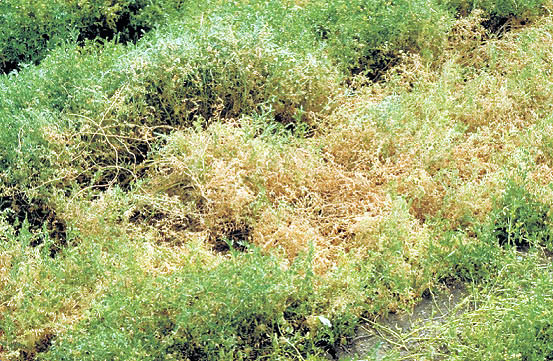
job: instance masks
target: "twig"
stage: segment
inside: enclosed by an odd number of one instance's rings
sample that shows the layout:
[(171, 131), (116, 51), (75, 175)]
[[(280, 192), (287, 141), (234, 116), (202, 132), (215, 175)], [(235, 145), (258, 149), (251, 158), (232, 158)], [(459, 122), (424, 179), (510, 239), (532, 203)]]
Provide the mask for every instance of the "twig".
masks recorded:
[(283, 337), (284, 340), (295, 350), (298, 355), (300, 360), (305, 361), (305, 359), (304, 358), (296, 347), (296, 346), (291, 343), (288, 339), (289, 338)]

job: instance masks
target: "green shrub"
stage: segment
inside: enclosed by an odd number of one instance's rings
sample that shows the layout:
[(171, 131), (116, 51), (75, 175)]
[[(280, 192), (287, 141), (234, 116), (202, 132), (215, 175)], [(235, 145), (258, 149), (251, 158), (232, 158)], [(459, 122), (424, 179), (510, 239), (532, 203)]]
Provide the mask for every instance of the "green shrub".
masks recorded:
[[(140, 164), (160, 139), (160, 134), (167, 134), (171, 129), (191, 127), (196, 121), (201, 125), (222, 118), (226, 119), (259, 113), (270, 113), (275, 121), (288, 125), (303, 121), (314, 127), (317, 118), (327, 110), (333, 94), (339, 89), (340, 75), (327, 59), (312, 51), (294, 51), (278, 44), (274, 39), (274, 34), (256, 23), (243, 30), (234, 29), (213, 18), (200, 29), (191, 29), (187, 24), (179, 23), (145, 38), (118, 58), (103, 74), (96, 86), (92, 82), (88, 87), (75, 86), (78, 95), (98, 89), (89, 99), (77, 103), (70, 98), (71, 112), (79, 115), (68, 117), (70, 123), (77, 126), (70, 138), (77, 139), (74, 152), (84, 154), (82, 168), (88, 181), (96, 176), (99, 184), (122, 176), (118, 183), (125, 184), (137, 173), (135, 166)], [(89, 82), (92, 75), (82, 83)], [(124, 168), (133, 170), (120, 172)]]
[(540, 244), (549, 246), (552, 239), (551, 233), (552, 231), (551, 222), (550, 207), (540, 202), (521, 185), (510, 179), (502, 198), (496, 202), (496, 206), (491, 215), (492, 221), (492, 236), (502, 245), (515, 246), (521, 248), (525, 248), (529, 246), (535, 246)]
[(475, 6), (484, 10), (498, 17), (506, 17), (510, 16), (521, 17), (531, 15), (538, 13), (546, 2), (545, 0), (526, 0), (522, 1), (510, 0), (480, 0), (475, 2)]
[[(84, 319), (66, 334), (59, 335), (48, 352), (40, 359), (49, 360), (72, 360), (135, 359), (148, 360), (171, 359), (238, 360), (262, 358), (279, 349), (283, 356), (296, 357), (299, 345), (290, 347), (297, 341), (294, 334), (305, 319), (312, 290), (312, 277), (302, 269), (283, 270), (276, 259), (264, 256), (256, 252), (236, 255), (212, 268), (191, 264), (187, 267), (168, 276), (146, 278), (131, 276), (111, 285), (109, 291), (94, 303)], [(304, 354), (313, 350), (305, 349)]]
[(440, 235), (438, 240), (430, 245), (427, 260), (428, 264), (424, 267), (426, 271), (430, 271), (436, 274), (432, 275), (438, 280), (447, 282), (453, 279), (472, 282), (479, 282), (487, 279), (496, 272), (498, 267), (500, 267), (500, 253), (501, 249), (496, 244), (495, 239), (489, 237), (487, 233), (477, 230), (477, 237), (468, 237), (465, 233), (460, 231), (448, 232)]
[(286, 123), (293, 121), (298, 114), (310, 114), (320, 112), (328, 103), (328, 94), (337, 89), (338, 75), (326, 58), (309, 49), (303, 52), (294, 51), (276, 41), (276, 30), (264, 27), (264, 23), (254, 23), (243, 29), (236, 29), (225, 24), (225, 18), (213, 18), (208, 24), (197, 30), (188, 30), (185, 24), (177, 24), (171, 27), (167, 33), (160, 34), (147, 42), (143, 42), (137, 50), (129, 53), (122, 66), (129, 81), (129, 87), (122, 93), (128, 100), (124, 107), (128, 120), (139, 116), (147, 124), (189, 125), (194, 118), (209, 119), (213, 117), (229, 118), (258, 112), (267, 109), (272, 109), (276, 119)]
[[(37, 235), (35, 242), (39, 243), (45, 238), (39, 235), (45, 226), (53, 238), (58, 239), (62, 245), (65, 241), (65, 223), (59, 218), (53, 197), (57, 191), (68, 193), (73, 185), (66, 175), (73, 174), (74, 168), (65, 167), (74, 155), (67, 153), (64, 149), (70, 145), (57, 134), (65, 129), (78, 127), (67, 115), (77, 113), (82, 116), (99, 113), (103, 107), (104, 98), (111, 84), (118, 81), (117, 77), (107, 72), (121, 46), (111, 46), (107, 44), (101, 47), (103, 51), (100, 57), (100, 46), (92, 44), (84, 48), (73, 45), (60, 47), (45, 58), (43, 64), (37, 67), (28, 67), (19, 72), (0, 77), (0, 89), (4, 97), (0, 98), (0, 210), (6, 213), (18, 232), (25, 220), (31, 232)], [(105, 75), (104, 79), (99, 79), (99, 75)]]
[(239, 30), (254, 24), (274, 33), (274, 39), (277, 44), (294, 50), (309, 49), (327, 54), (347, 75), (362, 73), (376, 76), (398, 59), (400, 52), (421, 51), (429, 58), (438, 54), (444, 45), (452, 16), (434, 1), (418, 0), (414, 2), (403, 0), (388, 2), (382, 0), (374, 1), (360, 0), (352, 1), (311, 1), (303, 3), (287, 0), (274, 0), (266, 1), (256, 0), (245, 2), (226, 2), (215, 8), (212, 14), (221, 17), (220, 22), (234, 24)]
[(433, 1), (420, 0), (370, 1), (365, 0), (345, 1), (340, 0), (331, 2), (325, 1), (313, 1), (308, 4), (306, 10), (306, 22), (317, 35), (321, 41), (327, 44), (329, 53), (345, 70), (355, 73), (367, 73), (375, 77), (394, 63), (401, 52), (422, 52), (428, 56), (439, 53), (445, 43), (446, 35), (451, 22), (451, 16)]
[(512, 17), (523, 18), (531, 15), (535, 15), (542, 11), (543, 7), (547, 2), (546, 0), (525, 0), (521, 1), (513, 0), (444, 0), (443, 3), (453, 11), (458, 12), (462, 15), (465, 15), (474, 9), (482, 9), (492, 17), (495, 18), (505, 18)]
[[(120, 85), (121, 79), (108, 70), (121, 47), (104, 45), (102, 56), (98, 46), (94, 45), (84, 48), (73, 45), (59, 48), (46, 58), (41, 66), (26, 68), (20, 72), (0, 77), (0, 88), (5, 96), (0, 99), (0, 150), (2, 175), (1, 179), (3, 187), (16, 187), (23, 193), (32, 188), (36, 191), (42, 191), (40, 184), (45, 183), (52, 178), (58, 177), (56, 166), (63, 158), (61, 153), (55, 154), (60, 149), (54, 149), (52, 135), (64, 129), (79, 127), (66, 115), (75, 113), (83, 116), (99, 114), (103, 108), (105, 97), (113, 83)], [(60, 144), (63, 148), (68, 144)]]
[(134, 0), (88, 0), (84, 1), (66, 0), (44, 1), (14, 0), (0, 2), (0, 72), (8, 72), (17, 68), (23, 63), (36, 63), (43, 59), (49, 50), (63, 43), (79, 40), (100, 38), (109, 40), (115, 38), (122, 42), (135, 41), (146, 31), (163, 22), (189, 5), (180, 0), (160, 0), (156, 1)]
[(48, 169), (53, 166), (47, 144), (39, 130), (44, 118), (39, 114), (27, 114), (27, 117), (15, 116), (8, 118), (3, 113), (0, 118), (0, 214), (15, 230), (17, 235), (26, 226), (30, 232), (35, 234), (33, 244), (40, 243), (44, 238), (41, 233), (44, 228), (51, 232), (52, 236), (65, 243), (65, 224), (57, 218), (56, 213), (49, 201), (49, 194), (36, 186), (46, 181), (52, 173)]

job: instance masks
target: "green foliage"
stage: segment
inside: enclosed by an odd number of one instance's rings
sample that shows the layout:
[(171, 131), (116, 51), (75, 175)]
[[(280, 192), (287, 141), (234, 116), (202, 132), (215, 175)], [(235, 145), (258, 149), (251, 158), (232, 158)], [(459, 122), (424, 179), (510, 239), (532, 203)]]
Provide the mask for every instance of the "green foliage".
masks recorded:
[(553, 355), (552, 341), (553, 313), (552, 314), (553, 276), (550, 266), (542, 266), (534, 253), (523, 260), (512, 260), (506, 264), (494, 281), (474, 291), (471, 301), (475, 306), (475, 310), (467, 312), (456, 320), (448, 324), (449, 330), (441, 332), (449, 337), (444, 338), (444, 344), (450, 352), (449, 360), (481, 359), (492, 360), (523, 360), (534, 361), (550, 359)]
[(496, 16), (503, 17), (513, 16), (518, 17), (522, 17), (535, 14), (542, 10), (542, 6), (547, 2), (544, 0), (527, 0), (523, 1), (507, 0), (496, 0), (494, 1), (488, 0), (475, 1), (475, 5)]
[[(62, 184), (73, 181), (76, 174), (80, 176), (82, 185), (104, 184), (114, 179), (125, 187), (134, 178), (137, 166), (146, 159), (148, 153), (171, 128), (192, 126), (195, 121), (204, 124), (220, 117), (229, 118), (262, 112), (272, 114), (273, 119), (284, 124), (304, 121), (309, 123), (329, 105), (329, 95), (338, 89), (339, 75), (326, 58), (320, 58), (313, 52), (297, 52), (279, 45), (274, 39), (275, 35), (257, 24), (240, 31), (220, 25), (216, 19), (199, 29), (193, 29), (187, 24), (179, 23), (149, 36), (139, 42), (136, 47), (126, 47), (112, 43), (101, 45), (91, 43), (84, 46), (69, 45), (56, 49), (36, 68), (29, 68), (7, 78), (6, 87), (11, 111), (26, 117), (31, 107), (54, 115), (43, 123), (60, 137), (49, 143), (57, 155), (58, 166), (71, 172)], [(81, 154), (78, 161), (72, 160), (72, 154)], [(5, 149), (14, 148), (8, 142)]]
[(501, 245), (515, 246), (524, 248), (530, 246), (544, 245), (551, 246), (551, 222), (550, 207), (540, 202), (521, 185), (512, 180), (509, 180), (502, 198), (498, 201), (494, 210), (491, 215), (493, 224), (492, 235)]
[[(533, 251), (523, 256), (518, 252), (505, 251), (497, 257), (501, 265), (492, 278), (470, 285), (457, 302), (440, 310), (441, 306), (435, 309), (439, 316), (427, 319), (420, 323), (414, 322), (406, 332), (389, 332), (397, 346), (392, 350), (386, 350), (386, 359), (396, 360), (405, 359), (423, 360), (434, 359), (445, 359), (454, 361), (483, 359), (496, 361), (549, 360), (553, 355), (551, 330), (553, 319), (553, 315), (551, 311), (553, 290), (552, 285), (553, 275), (551, 266), (543, 262), (542, 255)], [(403, 345), (413, 345), (408, 348)]]
[(247, 254), (235, 254), (229, 259), (211, 268), (192, 263), (171, 275), (145, 279), (142, 274), (130, 275), (111, 285), (105, 295), (93, 303), (86, 318), (70, 331), (56, 339), (51, 348), (41, 359), (48, 360), (63, 360), (134, 359), (148, 360), (171, 359), (209, 359), (232, 360), (263, 358), (276, 349), (291, 357), (295, 357), (295, 350), (291, 347), (295, 333), (305, 316), (312, 294), (312, 276), (302, 268), (293, 267), (284, 271), (275, 259), (263, 256), (255, 251)]
[(65, 42), (72, 42), (78, 40), (102, 38), (107, 39), (117, 38), (120, 42), (136, 41), (144, 32), (163, 22), (167, 18), (173, 16), (185, 6), (181, 0), (162, 0), (156, 1), (132, 0), (95, 0), (79, 1), (69, 0), (43, 1), (9, 0), (0, 3), (0, 63), (0, 71), (7, 72), (18, 67), (23, 63), (36, 63), (43, 59), (49, 50)]
[(468, 237), (465, 232), (455, 231), (448, 231), (440, 235), (438, 240), (430, 245), (428, 256), (428, 264), (425, 268), (425, 271), (435, 272), (435, 277), (442, 281), (449, 281), (453, 279), (458, 279), (463, 281), (478, 282), (487, 279), (493, 275), (501, 265), (500, 258), (500, 249), (494, 241), (481, 232), (477, 232), (477, 238)]
[(450, 14), (445, 11), (435, 2), (423, 0), (372, 1), (362, 0), (354, 1), (311, 1), (306, 8), (306, 21), (322, 42), (327, 43), (329, 54), (340, 63), (341, 67), (353, 73), (366, 73), (375, 77), (396, 61), (401, 52), (422, 51), (428, 56), (438, 55), (444, 45), (445, 38), (451, 22)]
[[(520, 37), (516, 46), (497, 41), (497, 48), (482, 50), (482, 38), (471, 22), (458, 21), (454, 40), (447, 44), (452, 19), (474, 8), (484, 8), (492, 19), (533, 14), (544, 2), (399, 0), (311, 1), (273, 0), (188, 2), (172, 0), (102, 0), (34, 2), (9, 0), (0, 4), (0, 62), (4, 70), (19, 68), (0, 80), (0, 357), (55, 360), (138, 359), (316, 359), (348, 341), (361, 317), (406, 309), (437, 283), (455, 278), (480, 284), (496, 297), (474, 303), (502, 313), (491, 335), (509, 334), (497, 344), (486, 338), (485, 324), (495, 316), (485, 308), (472, 318), (484, 320), (462, 340), (454, 340), (451, 355), (476, 359), (475, 348), (490, 359), (551, 359), (551, 275), (506, 258), (506, 254), (531, 246), (552, 246), (550, 200), (538, 199), (517, 183), (509, 182), (502, 198), (496, 201), (487, 224), (470, 228), (488, 215), (503, 159), (498, 154), (524, 143), (521, 128), (541, 140), (529, 165), (543, 182), (552, 163), (549, 127), (532, 128), (534, 119), (550, 113), (549, 47), (532, 47), (550, 40), (551, 27)], [(246, 224), (239, 240), (245, 253), (220, 254), (209, 248), (213, 237)], [(398, 87), (355, 79), (357, 73), (376, 79), (400, 57), (407, 63), (397, 71)], [(296, 254), (312, 236), (319, 275), (312, 274), (311, 258)], [(436, 74), (433, 61), (445, 50), (453, 58)], [(459, 57), (451, 47), (466, 40), (471, 53)], [(528, 64), (507, 66), (503, 59), (530, 59)], [(337, 105), (345, 108), (334, 120), (325, 118)], [(250, 239), (266, 246), (262, 251), (247, 248)], [(476, 67), (462, 65), (474, 54)], [(324, 129), (326, 124), (337, 124), (346, 130)], [(186, 248), (193, 240), (206, 249)], [(512, 270), (517, 277), (505, 278), (504, 270)], [(170, 243), (158, 236), (164, 232), (171, 235)], [(506, 288), (493, 289), (493, 280)], [(315, 130), (331, 134), (322, 139)], [(163, 145), (176, 148), (164, 154)]]
[[(99, 104), (103, 103), (104, 92), (108, 91), (100, 86), (108, 87), (116, 78), (104, 71), (113, 58), (98, 56), (98, 46), (94, 45), (87, 48), (81, 48), (74, 45), (59, 48), (44, 60), (43, 65), (26, 69), (0, 78), (0, 86), (4, 95), (0, 100), (0, 167), (2, 171), (0, 175), (0, 210), (11, 208), (21, 222), (26, 216), (34, 229), (41, 229), (47, 213), (53, 213), (51, 196), (55, 193), (52, 188), (66, 186), (63, 169), (64, 157), (71, 157), (61, 151), (68, 144), (57, 144), (59, 139), (52, 139), (60, 129), (75, 128), (75, 124), (62, 115), (77, 112), (84, 115), (94, 112), (98, 113)], [(104, 55), (116, 53), (119, 47), (104, 46)], [(99, 82), (97, 78), (98, 71), (108, 76), (104, 82)], [(46, 207), (37, 213), (28, 208), (37, 209)], [(32, 214), (38, 215), (38, 219), (32, 219)]]
[(445, 11), (436, 1), (396, 1), (392, 2), (359, 0), (355, 1), (309, 1), (304, 4), (287, 0), (277, 0), (263, 1), (258, 0), (245, 2), (225, 2), (211, 13), (221, 23), (229, 23), (243, 30), (253, 24), (273, 33), (275, 43), (295, 51), (308, 49), (327, 54), (332, 60), (347, 75), (362, 73), (375, 77), (379, 75), (398, 59), (401, 52), (423, 52), (428, 59), (439, 54), (445, 44), (446, 37), (453, 15)]
[(474, 9), (481, 9), (488, 13), (491, 16), (497, 18), (505, 18), (512, 17), (523, 18), (528, 16), (537, 14), (543, 10), (543, 6), (547, 4), (547, 0), (525, 0), (521, 1), (513, 0), (475, 0), (471, 1), (465, 0), (444, 0), (443, 3), (447, 6), (465, 15)]
[(126, 103), (121, 111), (128, 120), (139, 117), (148, 125), (164, 124), (173, 125), (190, 124), (194, 118), (231, 117), (272, 109), (276, 119), (286, 123), (293, 121), (300, 110), (305, 114), (320, 112), (327, 105), (329, 92), (336, 88), (338, 76), (326, 58), (315, 55), (315, 50), (308, 49), (302, 52), (291, 50), (275, 41), (276, 32), (262, 23), (254, 23), (245, 28), (239, 30), (225, 24), (225, 18), (214, 18), (198, 30), (188, 30), (184, 24), (177, 24), (146, 42), (142, 42), (136, 51), (130, 52), (122, 65), (129, 80), (128, 86), (122, 93)]

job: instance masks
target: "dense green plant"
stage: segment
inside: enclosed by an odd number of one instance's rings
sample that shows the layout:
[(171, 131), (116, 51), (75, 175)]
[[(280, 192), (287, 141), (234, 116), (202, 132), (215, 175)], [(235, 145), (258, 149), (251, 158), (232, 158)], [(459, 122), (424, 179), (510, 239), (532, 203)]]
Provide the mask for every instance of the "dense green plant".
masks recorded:
[(157, 1), (129, 0), (108, 1), (104, 0), (70, 1), (61, 0), (49, 1), (10, 0), (0, 3), (0, 71), (7, 72), (18, 67), (23, 63), (35, 63), (44, 58), (48, 51), (64, 42), (96, 38), (109, 39), (117, 38), (120, 42), (135, 41), (146, 31), (163, 22), (167, 18), (173, 16), (187, 6), (185, 2), (178, 0), (161, 0)]
[[(324, 113), (331, 100), (329, 96), (339, 88), (339, 74), (326, 57), (318, 57), (314, 50), (294, 51), (276, 42), (274, 33), (257, 23), (238, 31), (218, 17), (206, 22), (197, 30), (184, 23), (180, 22), (144, 38), (135, 47), (122, 49), (115, 46), (99, 56), (97, 51), (77, 48), (76, 52), (62, 53), (47, 60), (53, 70), (49, 78), (56, 78), (56, 84), (64, 82), (74, 95), (64, 99), (67, 93), (60, 88), (54, 99), (66, 100), (66, 104), (60, 104), (64, 112), (62, 131), (77, 140), (72, 151), (83, 155), (81, 164), (72, 163), (86, 173), (82, 178), (87, 183), (96, 176), (95, 183), (105, 183), (121, 175), (120, 184), (127, 184), (137, 172), (135, 166), (141, 163), (163, 135), (176, 128), (190, 127), (196, 122), (201, 125), (222, 118), (227, 119), (260, 112), (272, 114), (273, 120), (287, 125), (304, 121), (312, 127), (319, 114)], [(88, 73), (96, 61), (103, 72)], [(83, 68), (83, 76), (70, 74)], [(58, 68), (58, 62), (67, 66)], [(73, 59), (75, 65), (66, 64)], [(133, 170), (121, 172), (123, 168)]]
[[(326, 59), (315, 55), (316, 48), (300, 52), (291, 50), (275, 41), (276, 31), (265, 27), (263, 23), (255, 22), (244, 29), (238, 30), (227, 24), (225, 18), (214, 18), (201, 29), (190, 31), (182, 24), (173, 25), (169, 31), (145, 43), (126, 57), (123, 67), (129, 80), (129, 88), (123, 94), (132, 102), (125, 107), (132, 112), (127, 117), (141, 116), (148, 124), (189, 124), (193, 118), (230, 117), (272, 109), (276, 118), (286, 122), (291, 122), (300, 111), (305, 114), (321, 111), (327, 104), (329, 91), (336, 86), (337, 74)], [(319, 79), (313, 79), (316, 72)]]
[(444, 332), (444, 340), (450, 352), (450, 359), (455, 360), (480, 359), (495, 360), (526, 360), (530, 361), (547, 360), (553, 357), (552, 339), (553, 313), (551, 312), (553, 292), (551, 266), (541, 265), (538, 254), (531, 254), (525, 259), (504, 256), (505, 265), (492, 282), (474, 290), (471, 301), (475, 305), (475, 309), (467, 312), (449, 324), (449, 330)]
[(422, 51), (429, 59), (440, 52), (443, 46), (452, 16), (434, 1), (395, 1), (391, 3), (383, 1), (311, 1), (304, 3), (286, 0), (261, 1), (257, 0), (240, 3), (230, 2), (224, 3), (212, 12), (217, 16), (223, 15), (223, 22), (230, 22), (240, 27), (255, 23), (273, 32), (276, 43), (292, 49), (318, 49), (322, 48), (347, 75), (362, 73), (375, 77), (380, 74), (396, 61), (401, 52)]
[[(58, 48), (43, 60), (43, 64), (37, 67), (29, 67), (19, 72), (0, 77), (0, 87), (4, 96), (0, 100), (0, 209), (19, 233), (24, 221), (28, 223), (29, 230), (36, 235), (34, 244), (42, 242), (45, 238), (39, 234), (45, 228), (60, 242), (57, 247), (65, 242), (65, 222), (60, 219), (53, 197), (56, 193), (56, 189), (62, 192), (69, 192), (71, 179), (67, 174), (73, 174), (71, 169), (64, 168), (64, 161), (72, 157), (63, 151), (68, 144), (58, 134), (65, 129), (75, 129), (79, 127), (67, 114), (79, 113), (82, 117), (92, 113), (97, 114), (110, 85), (118, 80), (115, 76), (109, 76), (105, 69), (113, 63), (113, 57), (105, 55), (114, 54), (122, 47), (105, 45), (101, 47), (103, 56), (99, 56), (100, 46), (93, 44), (83, 48), (75, 45), (68, 45)], [(105, 75), (107, 80), (98, 81), (97, 73)]]
[(501, 262), (499, 260), (500, 250), (494, 242), (494, 240), (481, 233), (477, 232), (477, 238), (470, 238), (462, 232), (453, 232), (448, 234), (444, 234), (439, 242), (442, 245), (437, 249), (433, 250), (437, 252), (431, 254), (431, 258), (436, 264), (441, 265), (437, 275), (444, 281), (455, 279), (459, 279), (465, 281), (476, 282), (487, 279), (496, 272), (497, 268), (501, 266)]
[[(502, 265), (491, 278), (474, 283), (465, 290), (459, 302), (447, 307), (447, 311), (436, 309), (440, 317), (421, 323), (413, 323), (412, 328), (402, 333), (390, 332), (390, 336), (401, 346), (401, 355), (399, 347), (386, 352), (386, 359), (392, 360), (413, 359), (417, 360), (436, 359), (446, 359), (455, 361), (468, 360), (525, 360), (529, 361), (548, 360), (553, 356), (551, 327), (553, 322), (552, 305), (552, 270), (550, 265), (545, 264), (539, 252), (532, 251), (522, 257), (519, 252), (502, 251), (495, 259)], [(408, 348), (403, 345), (414, 345)]]
[(173, 359), (219, 359), (224, 360), (259, 359), (280, 348), (282, 356), (297, 357), (297, 352), (304, 354), (316, 351), (299, 345), (296, 333), (309, 312), (310, 299), (313, 295), (312, 275), (303, 268), (293, 267), (289, 270), (283, 270), (276, 259), (264, 256), (256, 251), (246, 254), (235, 254), (229, 259), (211, 268), (192, 263), (187, 267), (168, 276), (145, 278), (140, 273), (126, 277), (119, 282), (112, 284), (109, 291), (92, 305), (87, 317), (67, 333), (56, 339), (48, 352), (40, 359), (51, 360), (139, 359), (144, 360)]
[(358, 0), (354, 1), (310, 1), (306, 8), (305, 21), (317, 35), (321, 41), (328, 44), (328, 51), (347, 71), (355, 73), (367, 73), (375, 77), (396, 61), (401, 52), (421, 51), (430, 57), (439, 53), (444, 44), (445, 37), (450, 25), (450, 14), (445, 11), (436, 3), (432, 1), (377, 1)]
[[(36, 197), (48, 198), (51, 193), (50, 188), (42, 185), (56, 185), (52, 180), (60, 177), (59, 169), (62, 159), (59, 151), (68, 144), (56, 144), (56, 132), (80, 126), (66, 115), (78, 113), (82, 116), (89, 114), (98, 114), (101, 110), (105, 93), (110, 91), (111, 83), (118, 84), (116, 76), (107, 73), (105, 69), (113, 64), (113, 59), (120, 48), (116, 46), (102, 46), (103, 56), (99, 56), (98, 46), (94, 45), (83, 48), (72, 44), (57, 49), (45, 59), (43, 65), (26, 69), (0, 78), (0, 87), (5, 96), (0, 99), (0, 152), (1, 160), (0, 195), (11, 194), (20, 194), (31, 200)], [(98, 80), (98, 74), (104, 74), (106, 78)]]
[(491, 216), (493, 224), (492, 233), (493, 237), (502, 245), (507, 245), (521, 247), (535, 246), (540, 244), (550, 246), (551, 238), (551, 220), (550, 209), (547, 205), (540, 202), (521, 185), (510, 179), (502, 198), (497, 202), (496, 207)]
[(542, 11), (544, 6), (548, 2), (545, 0), (526, 0), (522, 1), (510, 0), (475, 0), (471, 1), (463, 0), (443, 0), (444, 4), (463, 15), (467, 14), (474, 9), (481, 9), (483, 10), (493, 17), (498, 18), (518, 17), (523, 18), (526, 16), (535, 15)]

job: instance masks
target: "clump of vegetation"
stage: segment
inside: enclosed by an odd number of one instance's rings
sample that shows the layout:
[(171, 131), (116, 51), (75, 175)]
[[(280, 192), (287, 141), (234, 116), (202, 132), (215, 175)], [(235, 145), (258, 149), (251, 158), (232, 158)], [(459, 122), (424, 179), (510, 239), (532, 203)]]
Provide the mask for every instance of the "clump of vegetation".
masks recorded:
[[(504, 262), (503, 268), (496, 273), (494, 279), (469, 288), (468, 293), (456, 307), (442, 311), (440, 322), (426, 322), (405, 334), (394, 334), (393, 339), (398, 345), (411, 343), (413, 347), (400, 355), (399, 350), (390, 351), (390, 360), (397, 360), (407, 357), (418, 359), (446, 358), (452, 360), (465, 360), (483, 357), (492, 360), (546, 360), (552, 357), (551, 340), (551, 326), (553, 319), (550, 311), (551, 303), (551, 267), (545, 264), (539, 253), (532, 252), (523, 259), (518, 255), (510, 253), (501, 256)], [(420, 335), (424, 335), (422, 343)]]
[(185, 25), (177, 24), (149, 41), (141, 43), (137, 50), (129, 53), (124, 63), (120, 65), (129, 81), (127, 89), (123, 90), (121, 102), (127, 112), (120, 111), (127, 118), (141, 117), (145, 124), (163, 124), (175, 126), (191, 126), (193, 119), (232, 118), (244, 115), (271, 111), (277, 121), (288, 123), (306, 119), (322, 112), (329, 103), (329, 95), (339, 91), (339, 75), (326, 58), (314, 55), (322, 49), (308, 49), (298, 51), (278, 42), (276, 30), (269, 27), (261, 21), (252, 24), (248, 27), (235, 28), (224, 24), (226, 19), (216, 17), (204, 23), (199, 30), (187, 30)]
[(482, 0), (473, 1), (455, 0), (448, 0), (443, 2), (448, 6), (452, 7), (463, 14), (467, 14), (474, 9), (481, 9), (488, 13), (492, 18), (505, 20), (510, 17), (524, 18), (529, 16), (538, 14), (544, 10), (544, 7), (549, 3), (545, 0), (533, 0), (521, 2), (510, 0), (500, 0), (496, 1)]
[(492, 233), (499, 243), (501, 245), (515, 246), (519, 248), (524, 248), (541, 244), (550, 246), (551, 238), (551, 217), (548, 206), (536, 200), (534, 196), (523, 187), (510, 180), (508, 184), (502, 199), (498, 201), (495, 209), (492, 213), (493, 228)]
[(329, 45), (329, 52), (342, 68), (353, 74), (364, 74), (375, 80), (393, 65), (395, 65), (402, 52), (421, 52), (429, 59), (439, 54), (445, 45), (445, 39), (451, 23), (451, 16), (435, 1), (371, 1), (359, 0), (357, 1), (310, 1), (306, 6), (306, 21), (319, 39)]
[[(551, 292), (551, 270), (535, 255), (525, 260), (512, 263), (506, 266), (499, 274), (495, 284), (486, 285), (473, 296), (478, 306), (476, 310), (465, 315), (458, 324), (462, 330), (465, 341), (458, 339), (452, 342), (455, 359), (464, 359), (483, 356), (489, 359), (498, 359), (515, 360), (519, 359), (534, 360), (548, 359), (553, 355), (551, 345), (551, 327), (553, 320), (550, 310), (551, 300), (549, 296)], [(478, 295), (491, 294), (488, 299)], [(463, 343), (472, 345), (471, 347), (461, 346)], [(500, 286), (502, 291), (493, 288)], [(471, 326), (467, 327), (469, 321)]]
[(11, 0), (0, 3), (0, 11), (3, 20), (0, 29), (0, 72), (7, 73), (15, 69), (20, 68), (22, 64), (35, 64), (39, 62), (47, 55), (49, 51), (62, 44), (78, 41), (101, 39), (108, 40), (114, 39), (124, 43), (137, 41), (144, 33), (162, 23), (167, 19), (190, 7), (186, 2), (174, 0), (148, 2), (139, 0), (106, 1), (102, 0), (80, 1), (32, 1)]
[[(308, 345), (300, 345), (297, 338), (302, 336), (291, 332), (303, 322), (310, 309), (313, 287), (309, 272), (302, 275), (294, 265), (290, 270), (283, 270), (276, 259), (267, 258), (256, 252), (245, 255), (236, 254), (232, 258), (211, 267), (204, 267), (191, 261), (188, 266), (170, 274), (145, 279), (138, 272), (128, 280), (113, 284), (110, 291), (92, 305), (89, 316), (81, 321), (70, 331), (56, 339), (44, 359), (56, 360), (60, 358), (80, 360), (120, 357), (124, 359), (139, 358), (144, 360), (164, 358), (181, 359), (255, 359), (277, 353), (284, 357), (296, 358), (300, 346), (302, 352), (308, 351)], [(102, 340), (119, 340), (106, 345)]]
[[(553, 161), (550, 138), (553, 108), (552, 25), (547, 3), (402, 1), (207, 1), (195, 4), (178, 2), (118, 2), (26, 4), (11, 1), (2, 5), (15, 16), (2, 28), (13, 32), (6, 49), (27, 36), (29, 47), (4, 52), (16, 62), (34, 62), (0, 78), (0, 233), (0, 358), (5, 359), (263, 359), (322, 359), (336, 356), (362, 321), (392, 312), (405, 312), (426, 295), (453, 282), (472, 283), (473, 309), (451, 321), (469, 334), (464, 339), (449, 331), (440, 339), (424, 339), (436, 355), (469, 360), (480, 352), (492, 359), (535, 359), (550, 357), (546, 267), (539, 261), (550, 247)], [(483, 331), (504, 299), (508, 304), (494, 330), (511, 334), (494, 345)], [(519, 338), (514, 321), (532, 308), (540, 310), (525, 323), (527, 332)], [(15, 28), (32, 12), (40, 15), (31, 28)], [(498, 33), (492, 24), (500, 19), (512, 22)], [(506, 271), (533, 278), (510, 278)], [(53, 35), (46, 41), (40, 37), (47, 29)], [(514, 292), (521, 289), (532, 297), (525, 298)]]

